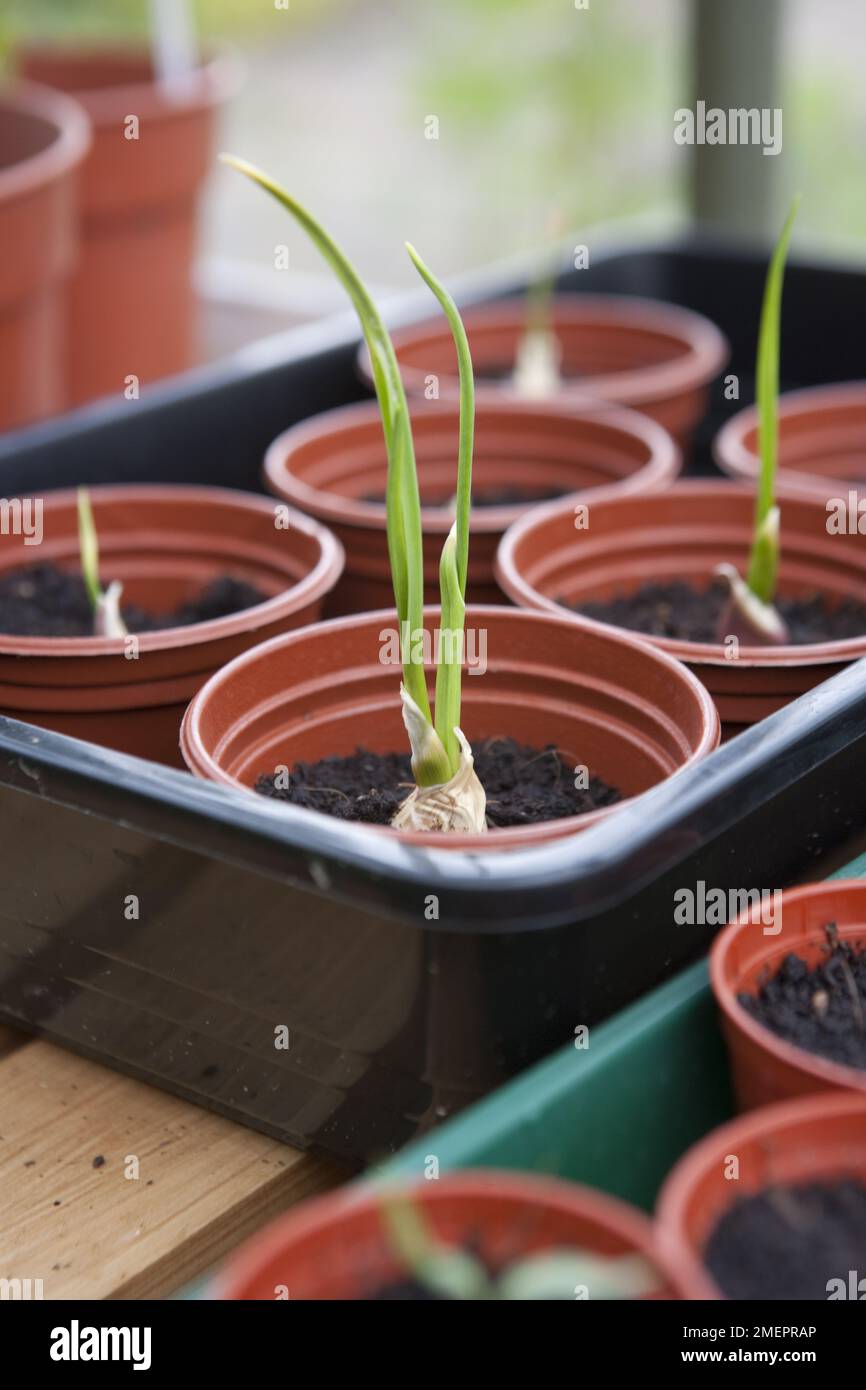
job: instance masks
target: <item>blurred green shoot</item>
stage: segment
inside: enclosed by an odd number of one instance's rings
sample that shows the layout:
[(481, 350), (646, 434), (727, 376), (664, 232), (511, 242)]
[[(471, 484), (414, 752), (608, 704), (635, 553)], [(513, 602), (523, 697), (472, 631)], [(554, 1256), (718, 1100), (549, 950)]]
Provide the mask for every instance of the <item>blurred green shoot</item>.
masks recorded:
[(110, 584), (107, 590), (102, 589), (99, 576), (99, 547), (89, 491), (83, 487), (77, 489), (77, 511), (80, 558), (82, 576), (93, 613), (95, 636), (126, 637), (127, 630), (120, 613), (119, 602), (123, 587), (116, 581)]
[(785, 263), (793, 226), (800, 200), (799, 194), (793, 201), (770, 261), (765, 286), (760, 321), (756, 365), (756, 393), (759, 421), (759, 442), (760, 470), (755, 510), (755, 527), (747, 573), (747, 586), (762, 603), (771, 604), (776, 595), (780, 543), (779, 510), (775, 501), (775, 482), (778, 452), (778, 410), (781, 308)]
[(659, 1289), (658, 1275), (641, 1255), (603, 1257), (588, 1251), (554, 1247), (525, 1256), (493, 1275), (479, 1257), (468, 1250), (443, 1242), (431, 1228), (421, 1207), (407, 1193), (387, 1192), (380, 1198), (380, 1210), (388, 1242), (406, 1274), (435, 1296), (464, 1301), (570, 1301), (582, 1297), (593, 1300), (624, 1300), (641, 1298)]

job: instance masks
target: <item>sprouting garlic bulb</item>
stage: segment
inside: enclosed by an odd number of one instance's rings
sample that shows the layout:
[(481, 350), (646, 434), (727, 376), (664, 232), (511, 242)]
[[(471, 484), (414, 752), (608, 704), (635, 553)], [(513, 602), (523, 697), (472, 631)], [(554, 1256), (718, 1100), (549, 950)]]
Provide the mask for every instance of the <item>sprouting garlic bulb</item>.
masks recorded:
[(123, 585), (118, 581), (112, 581), (96, 602), (94, 614), (94, 635), (108, 637), (125, 637), (128, 633), (120, 612), (120, 601)]
[(513, 392), (524, 400), (534, 401), (548, 400), (561, 389), (561, 345), (555, 333), (545, 329), (532, 329), (524, 333), (518, 345), (511, 383)]
[(430, 786), (414, 788), (398, 809), (391, 823), (397, 829), (420, 831), (439, 831), (468, 834), (482, 833), (486, 831), (486, 793), (475, 771), (471, 749), (461, 730), (457, 728), (455, 732), (461, 750), (460, 765), (448, 782)]

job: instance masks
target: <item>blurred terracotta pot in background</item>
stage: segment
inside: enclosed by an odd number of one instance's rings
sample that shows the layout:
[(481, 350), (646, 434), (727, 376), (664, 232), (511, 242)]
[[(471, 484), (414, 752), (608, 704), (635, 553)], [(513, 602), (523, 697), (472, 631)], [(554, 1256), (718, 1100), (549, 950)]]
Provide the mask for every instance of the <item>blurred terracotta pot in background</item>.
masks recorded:
[[(685, 447), (705, 411), (709, 385), (722, 369), (729, 355), (728, 343), (714, 323), (694, 312), (674, 305), (635, 297), (568, 293), (555, 296), (552, 327), (561, 345), (563, 386), (550, 403), (558, 408), (576, 406), (588, 408), (603, 402), (634, 407), (658, 421)], [(467, 309), (463, 317), (470, 344), (480, 398), (500, 399), (508, 393), (518, 345), (526, 327), (526, 304), (521, 298)], [(406, 387), (412, 395), (424, 396), (429, 377), (437, 378), (440, 399), (458, 397), (456, 352), (445, 320), (431, 320), (394, 331), (392, 337)], [(363, 346), (358, 360), (363, 377), (371, 382), (368, 354)]]
[(0, 365), (0, 429), (9, 429), (48, 416), (63, 405), (64, 283), (72, 271), (78, 247), (77, 179), (90, 140), (86, 115), (74, 102), (52, 92), (24, 82), (0, 91)]
[(182, 88), (164, 88), (155, 81), (150, 58), (145, 49), (64, 47), (35, 44), (19, 52), (19, 68), (25, 76), (75, 95), (93, 123), (93, 147), (83, 169), (82, 246), (79, 268), (71, 283), (66, 361), (68, 403), (74, 405), (100, 395), (123, 390), (126, 376), (135, 375), (142, 384), (189, 367), (194, 359), (195, 305), (191, 278), (198, 194), (211, 162), (216, 111), (236, 84), (236, 68), (222, 56), (199, 69)]
[[(488, 401), (478, 404), (475, 423), (472, 527), (469, 562), (468, 602), (499, 603), (503, 600), (492, 570), (496, 549), (505, 530), (541, 496), (588, 492), (602, 484), (613, 484), (624, 492), (654, 491), (668, 486), (680, 471), (681, 455), (671, 436), (655, 422), (629, 410), (612, 409), (599, 414), (569, 412), (564, 409)], [(391, 606), (393, 596), (386, 533), (385, 491), (387, 460), (378, 405), (371, 402), (327, 411), (289, 429), (272, 443), (265, 458), (265, 480), (271, 491), (330, 526), (346, 548), (347, 562), (345, 574), (330, 598), (326, 611), (333, 616)], [(459, 409), (455, 404), (414, 403), (411, 410), (421, 501), (427, 602), (439, 601), (438, 573), (441, 548), (454, 519), (448, 504), (456, 482)]]
[[(841, 1091), (830, 1094), (812, 1095), (751, 1111), (709, 1133), (679, 1160), (664, 1183), (656, 1206), (656, 1246), (665, 1268), (670, 1271), (680, 1296), (686, 1299), (719, 1299), (725, 1296), (703, 1264), (704, 1251), (716, 1226), (734, 1204), (761, 1191), (851, 1179), (866, 1180), (866, 1096)], [(736, 1156), (739, 1166), (736, 1182), (729, 1177), (729, 1157)]]
[[(866, 484), (866, 383), (857, 381), (817, 387), (783, 394), (779, 397), (779, 479), (785, 484), (814, 494), (823, 500), (833, 497), (847, 500), (849, 487)], [(719, 432), (712, 445), (715, 457), (721, 469), (737, 478), (756, 479), (758, 472), (758, 424), (756, 407), (752, 406), (735, 414)]]

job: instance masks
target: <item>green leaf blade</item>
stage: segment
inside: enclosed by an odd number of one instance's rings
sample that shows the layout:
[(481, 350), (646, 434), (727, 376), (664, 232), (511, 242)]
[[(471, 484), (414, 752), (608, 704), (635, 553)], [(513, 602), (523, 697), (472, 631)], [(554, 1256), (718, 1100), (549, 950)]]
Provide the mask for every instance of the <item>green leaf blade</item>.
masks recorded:
[(461, 751), (454, 730), (460, 726), (463, 652), (465, 623), (465, 603), (459, 580), (457, 565), (456, 522), (446, 539), (440, 559), (440, 582), (441, 604), (439, 646), (439, 659), (437, 667), (435, 703), (435, 728), (448, 757), (451, 775), (455, 774), (459, 766)]
[[(221, 160), (250, 179), (276, 200), (298, 222), (346, 290), (356, 312), (370, 355), (375, 389), (380, 408), (388, 462), (386, 497), (388, 548), (401, 640), (407, 624), (410, 634), (409, 653), (414, 636), (423, 629), (423, 560), (420, 500), (409, 411), (399, 367), (389, 333), (373, 301), (354, 266), (315, 218), (267, 174), (242, 159), (223, 153)], [(404, 682), (429, 723), (432, 719), (423, 668), (404, 659)]]
[(84, 486), (77, 489), (77, 514), (81, 571), (90, 604), (95, 614), (103, 594), (99, 577), (99, 557), (98, 538), (92, 511), (92, 506), (89, 492)]
[(474, 375), (468, 339), (457, 307), (452, 297), (436, 278), (410, 244), (406, 243), (407, 250), (417, 270), (439, 301), (448, 321), (457, 352), (460, 389), (460, 421), (458, 447), (458, 475), (456, 493), (456, 550), (457, 572), (461, 593), (465, 599), (468, 557), (475, 408)]
[(775, 483), (778, 453), (778, 415), (781, 309), (785, 265), (794, 222), (800, 201), (799, 194), (793, 202), (771, 257), (766, 280), (760, 319), (756, 366), (756, 393), (758, 413), (760, 467), (755, 512), (755, 532), (748, 564), (747, 585), (763, 603), (773, 603), (778, 578), (779, 528), (768, 521), (775, 507)]

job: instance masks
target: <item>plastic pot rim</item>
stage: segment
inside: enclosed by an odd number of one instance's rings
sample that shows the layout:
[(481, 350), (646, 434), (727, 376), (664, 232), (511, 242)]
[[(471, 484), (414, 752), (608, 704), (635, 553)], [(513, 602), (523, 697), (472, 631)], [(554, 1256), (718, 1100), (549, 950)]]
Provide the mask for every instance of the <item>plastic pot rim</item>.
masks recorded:
[[(579, 325), (599, 315), (608, 320), (611, 326), (648, 332), (685, 342), (688, 351), (658, 363), (564, 382), (558, 400), (581, 399), (585, 405), (592, 399), (615, 401), (626, 395), (630, 406), (639, 406), (707, 385), (717, 375), (731, 354), (726, 336), (710, 319), (692, 309), (644, 296), (560, 291), (554, 297), (553, 320)], [(467, 308), (464, 317), (470, 337), (473, 328), (511, 327), (515, 320), (525, 321), (525, 301), (521, 295)], [(435, 330), (445, 334), (435, 317), (393, 331), (393, 342), (399, 361), (401, 349), (413, 340)], [(399, 362), (408, 389), (416, 390), (423, 381), (422, 369)], [(362, 343), (357, 355), (358, 372), (368, 385), (372, 380), (366, 346)], [(504, 387), (479, 380), (479, 395), (502, 396), (508, 392)]]
[[(214, 673), (190, 702), (181, 725), (181, 749), (188, 768), (200, 778), (256, 795), (255, 791), (225, 770), (208, 749), (201, 732), (202, 709), (222, 684), (231, 681), (248, 666), (267, 658), (271, 651), (303, 642), (311, 632), (326, 629), (337, 638), (342, 630), (360, 623), (396, 625), (395, 610), (381, 609), (310, 624), (276, 636), (243, 652)], [(354, 828), (380, 838), (397, 836), (405, 846), (476, 854), (541, 845), (576, 834), (634, 804), (644, 792), (580, 815), (521, 826), (494, 828), (483, 834), (444, 835), (439, 832), (408, 832), (383, 826), (360, 823)], [(616, 638), (625, 648), (638, 649), (643, 657), (658, 657), (678, 683), (687, 685), (701, 714), (702, 730), (699, 740), (683, 763), (660, 781), (667, 783), (718, 747), (720, 724), (716, 703), (699, 679), (682, 663), (636, 636), (603, 628), (605, 638)], [(560, 616), (494, 605), (468, 605), (466, 611), (466, 622), (504, 615), (514, 622), (551, 621), (567, 629), (570, 622)], [(328, 814), (303, 807), (295, 810), (319, 824), (334, 822)], [(440, 613), (438, 605), (425, 605), (425, 617)]]
[[(730, 952), (744, 929), (753, 925), (747, 912), (722, 929), (712, 943), (709, 959), (710, 984), (717, 1006), (730, 1024), (759, 1048), (787, 1066), (806, 1073), (820, 1083), (866, 1096), (866, 1071), (836, 1062), (786, 1041), (756, 1020), (737, 1003), (738, 990), (731, 977)], [(784, 924), (785, 905), (793, 902), (819, 900), (828, 894), (852, 890), (863, 898), (863, 926), (856, 929), (866, 944), (866, 878), (838, 880), (802, 885), (782, 892), (782, 919)], [(779, 958), (771, 961), (779, 966), (783, 955), (791, 952), (780, 939), (778, 944)], [(843, 925), (840, 929), (840, 940), (846, 940), (850, 930)], [(816, 940), (821, 928), (815, 928)]]
[[(342, 544), (325, 526), (293, 509), (291, 515), (291, 530), (302, 532), (318, 545), (319, 555), (314, 567), (293, 586), (259, 603), (225, 616), (179, 627), (160, 629), (135, 635), (139, 652), (149, 652), (202, 644), (258, 628), (297, 610), (325, 594), (339, 578), (345, 559)], [(93, 503), (128, 501), (132, 509), (137, 502), (177, 495), (178, 506), (193, 505), (196, 501), (235, 504), (240, 508), (273, 517), (273, 503), (269, 498), (226, 487), (174, 484), (119, 484), (94, 485), (90, 490)], [(0, 632), (0, 655), (56, 659), (123, 655), (127, 638), (91, 637), (46, 637), (18, 636)], [(76, 492), (71, 488), (46, 493), (46, 499), (53, 504), (75, 506)], [(130, 526), (131, 536), (137, 528)]]
[(54, 125), (56, 138), (36, 153), (0, 169), (0, 205), (26, 195), (62, 176), (77, 166), (89, 151), (92, 143), (92, 125), (84, 109), (73, 97), (30, 81), (16, 80), (0, 91), (0, 109), (12, 110)]
[[(294, 475), (287, 463), (287, 454), (327, 434), (331, 427), (372, 424), (381, 420), (377, 401), (365, 401), (339, 406), (296, 423), (274, 439), (266, 451), (263, 466), (264, 482), (273, 493), (329, 521), (380, 533), (386, 526), (386, 504), (356, 499), (334, 490), (315, 487)], [(667, 485), (678, 476), (682, 452), (671, 434), (653, 419), (623, 404), (574, 410), (559, 404), (547, 406), (510, 399), (488, 399), (476, 401), (476, 421), (487, 411), (544, 420), (559, 419), (566, 427), (585, 422), (609, 426), (643, 442), (650, 456), (634, 473), (619, 482), (578, 489), (568, 497), (589, 497), (609, 487), (632, 491), (650, 491)], [(487, 507), (472, 507), (472, 534), (495, 534), (506, 529), (526, 512), (525, 502)], [(449, 507), (421, 506), (423, 534), (447, 536), (454, 519)], [(458, 406), (452, 401), (422, 402), (410, 401), (411, 417), (458, 417)]]
[(299, 1208), (284, 1213), (244, 1243), (217, 1274), (209, 1295), (219, 1301), (237, 1301), (257, 1280), (261, 1270), (315, 1232), (339, 1226), (342, 1217), (358, 1209), (374, 1210), (384, 1192), (410, 1194), (423, 1203), (447, 1202), (451, 1195), (476, 1200), (482, 1207), (486, 1198), (511, 1199), (549, 1208), (565, 1216), (573, 1214), (595, 1217), (649, 1262), (666, 1283), (671, 1278), (656, 1247), (652, 1218), (620, 1199), (584, 1184), (572, 1183), (561, 1178), (509, 1169), (474, 1168), (446, 1174), (434, 1183), (421, 1179), (382, 1182), (373, 1177), (315, 1198)]
[[(644, 640), (688, 665), (746, 668), (799, 667), (832, 665), (854, 661), (866, 654), (866, 636), (823, 642), (773, 647), (740, 646), (736, 663), (726, 659), (723, 645), (644, 635)], [(494, 562), (494, 573), (498, 583), (508, 597), (519, 606), (571, 618), (609, 630), (626, 631), (613, 624), (573, 612), (537, 590), (522, 574), (515, 561), (515, 550), (526, 534), (548, 519), (566, 512), (568, 499), (558, 498), (538, 505), (511, 526), (501, 540)], [(732, 480), (679, 479), (663, 492), (645, 494), (646, 503), (678, 496), (711, 496), (715, 490), (753, 500), (755, 488)], [(782, 508), (786, 499), (820, 506), (816, 494), (786, 485), (775, 490)], [(634, 500), (628, 495), (620, 495), (607, 488), (598, 488), (591, 499), (596, 505)], [(782, 542), (784, 549), (784, 512)]]

